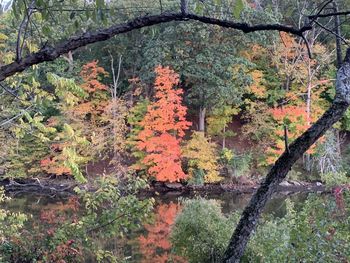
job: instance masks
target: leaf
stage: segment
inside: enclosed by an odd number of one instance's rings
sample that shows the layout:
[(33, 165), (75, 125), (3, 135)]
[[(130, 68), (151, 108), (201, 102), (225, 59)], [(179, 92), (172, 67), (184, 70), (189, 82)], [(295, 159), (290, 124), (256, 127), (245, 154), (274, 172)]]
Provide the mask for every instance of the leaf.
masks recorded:
[(96, 0), (96, 4), (97, 8), (103, 8), (105, 3), (104, 0)]
[(236, 0), (235, 3), (234, 9), (233, 12), (234, 17), (237, 19), (241, 16), (240, 15), (244, 8), (244, 0)]

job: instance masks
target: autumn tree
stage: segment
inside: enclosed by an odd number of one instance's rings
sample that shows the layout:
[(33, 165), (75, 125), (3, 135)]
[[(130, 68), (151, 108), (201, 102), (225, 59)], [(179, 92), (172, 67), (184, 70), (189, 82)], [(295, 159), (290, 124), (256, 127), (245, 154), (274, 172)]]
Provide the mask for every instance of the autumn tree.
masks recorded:
[[(183, 157), (187, 158), (188, 166), (188, 170), (190, 175), (194, 181), (202, 181), (204, 178), (204, 182), (209, 183), (220, 181), (222, 179), (219, 175), (218, 157), (216, 151), (216, 144), (208, 141), (210, 140), (204, 136), (204, 132), (198, 132), (194, 131), (190, 139), (183, 148)], [(202, 174), (203, 178), (194, 178), (201, 175)]]
[(232, 118), (239, 113), (240, 109), (236, 107), (229, 105), (222, 105), (224, 106), (213, 108), (212, 113), (208, 116), (207, 120), (208, 126), (207, 131), (210, 136), (218, 136), (223, 139), (222, 140), (222, 148), (224, 149), (226, 146), (226, 138), (234, 136), (234, 132), (230, 130), (227, 129), (230, 122), (232, 122)]
[(62, 116), (54, 116), (49, 119), (48, 125), (59, 128), (62, 132), (57, 134), (55, 141), (51, 147), (52, 151), (50, 155), (41, 162), (42, 168), (49, 173), (59, 175), (65, 174), (72, 175), (81, 182), (86, 182), (79, 167), (97, 158), (103, 159), (112, 156), (113, 164), (119, 167), (120, 163), (120, 154), (125, 151), (126, 116), (127, 108), (123, 99), (115, 97), (111, 99), (108, 86), (101, 82), (102, 76), (107, 76), (107, 72), (103, 68), (99, 66), (97, 60), (83, 65), (80, 75), (83, 81), (79, 86), (74, 79), (68, 79), (52, 74), (47, 75), (48, 80), (55, 88), (55, 92), (60, 102), (59, 107)]
[(148, 99), (140, 99), (134, 106), (130, 108), (127, 118), (127, 121), (130, 126), (130, 130), (127, 137), (127, 146), (130, 150), (132, 156), (136, 159), (136, 163), (132, 166), (138, 170), (142, 170), (147, 168), (142, 162), (147, 153), (143, 150), (140, 150), (137, 145), (140, 141), (139, 139), (139, 135), (143, 128), (142, 122), (147, 112), (147, 109), (150, 102)]
[(187, 109), (182, 103), (182, 89), (175, 89), (179, 82), (179, 76), (172, 70), (168, 67), (157, 66), (155, 70), (156, 76), (154, 85), (155, 91), (155, 101), (148, 106), (146, 114), (141, 124), (143, 130), (139, 133), (137, 146), (139, 150), (144, 150), (147, 154), (141, 162), (147, 166), (148, 175), (154, 177), (159, 181), (168, 181), (172, 182), (187, 178), (181, 167), (181, 150), (180, 143), (185, 133), (184, 133), (192, 123), (186, 121), (186, 113)]

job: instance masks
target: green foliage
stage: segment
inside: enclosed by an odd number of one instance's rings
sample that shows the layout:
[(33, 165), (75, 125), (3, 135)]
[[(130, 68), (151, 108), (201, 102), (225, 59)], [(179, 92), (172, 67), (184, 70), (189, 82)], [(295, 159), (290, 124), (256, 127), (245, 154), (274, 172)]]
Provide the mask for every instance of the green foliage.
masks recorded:
[[(287, 199), (286, 206), (287, 214), (282, 218), (265, 216), (253, 236), (243, 257), (241, 262), (300, 262), (338, 262), (349, 258), (349, 244), (350, 232), (348, 231), (350, 210), (350, 193), (346, 192), (334, 196), (310, 196), (300, 211), (296, 210), (291, 202)], [(229, 217), (224, 216), (218, 203), (210, 200), (196, 199), (194, 200), (185, 200), (182, 212), (177, 218), (172, 234), (173, 250), (175, 254), (186, 257), (191, 262), (220, 262), (233, 230), (238, 220), (238, 212)]]
[(222, 256), (226, 248), (227, 243), (231, 235), (232, 227), (237, 219), (236, 215), (230, 218), (225, 217), (221, 212), (220, 205), (214, 200), (194, 199), (192, 200), (183, 200), (184, 207), (181, 213), (177, 217), (171, 235), (171, 242), (173, 246), (173, 252), (178, 255), (185, 257), (191, 262), (195, 263), (218, 262), (222, 261)]
[(96, 183), (97, 191), (91, 192), (77, 188), (76, 191), (80, 199), (74, 198), (54, 210), (43, 210), (40, 218), (41, 224), (34, 223), (28, 226), (29, 232), (22, 222), (25, 218), (20, 214), (12, 214), (7, 212), (0, 219), (2, 224), (0, 230), (6, 226), (6, 232), (0, 232), (1, 234), (5, 233), (6, 237), (0, 236), (5, 242), (0, 243), (1, 262), (83, 262), (93, 259), (97, 262), (123, 262), (123, 255), (117, 255), (107, 249), (102, 239), (107, 241), (115, 237), (120, 241), (132, 231), (138, 230), (148, 217), (154, 203), (154, 199), (139, 200), (135, 194), (142, 188), (146, 187), (146, 181), (129, 177), (119, 180), (111, 176), (106, 176)]
[(201, 169), (193, 169), (192, 172), (191, 176), (188, 181), (189, 184), (196, 185), (204, 185), (205, 181), (205, 176), (206, 176), (205, 172)]
[(237, 108), (232, 106), (225, 105), (223, 106), (218, 108), (214, 108), (207, 119), (208, 126), (207, 127), (207, 131), (209, 135), (214, 136), (219, 136), (223, 138), (224, 141), (226, 139), (225, 138), (234, 136), (235, 134), (232, 130), (227, 130), (228, 124), (232, 122), (232, 118), (239, 113), (240, 109)]
[(233, 152), (235, 151), (225, 148), (221, 151), (220, 156), (220, 161), (221, 165), (227, 169), (228, 174), (232, 177), (239, 177), (243, 176), (247, 177), (249, 174), (252, 168), (253, 157), (251, 153), (237, 154)]
[[(0, 210), (0, 237), (1, 241), (0, 246), (0, 262), (7, 262), (6, 257), (7, 255), (11, 255), (12, 251), (11, 243), (11, 239), (21, 238), (21, 232), (24, 227), (24, 225), (28, 218), (25, 214), (19, 213), (14, 213), (2, 208)], [(5, 196), (4, 190), (1, 186), (0, 191), (0, 205), (3, 206), (5, 202), (11, 201), (9, 197)]]
[(238, 19), (241, 13), (244, 8), (244, 0), (236, 0), (235, 2), (234, 11), (233, 9), (234, 16), (237, 20)]
[(131, 151), (131, 155), (137, 160), (136, 166), (138, 167), (142, 167), (141, 171), (142, 170), (146, 169), (146, 166), (142, 164), (141, 159), (142, 161), (146, 154), (145, 152), (138, 149), (137, 145), (139, 140), (138, 139), (139, 134), (143, 129), (143, 125), (142, 127), (141, 123), (145, 116), (147, 112), (147, 108), (150, 103), (151, 102), (147, 99), (140, 99), (129, 111), (129, 113), (127, 117), (127, 121), (130, 126), (131, 127), (127, 137), (127, 143), (128, 147)]
[[(57, 96), (67, 104), (69, 105), (73, 105), (77, 103), (80, 97), (81, 98), (87, 98), (88, 95), (84, 89), (78, 85), (74, 79), (72, 79), (61, 77), (53, 73), (47, 73), (46, 77), (47, 77), (48, 82), (55, 87), (55, 92)], [(71, 94), (70, 97), (67, 93)]]
[(331, 187), (339, 185), (343, 185), (350, 184), (350, 178), (347, 173), (343, 171), (338, 171), (340, 172), (335, 172), (321, 173), (321, 179), (326, 185), (327, 186)]
[[(27, 216), (21, 213), (14, 213), (2, 208), (0, 210), (0, 237), (2, 242), (5, 247), (7, 245), (3, 243), (8, 242), (8, 238), (12, 236), (13, 237), (17, 237), (19, 239), (20, 235), (19, 231), (24, 227), (24, 223), (28, 220)], [(3, 207), (4, 203), (8, 202), (12, 199), (11, 198), (6, 196), (3, 187), (0, 187), (0, 203)]]

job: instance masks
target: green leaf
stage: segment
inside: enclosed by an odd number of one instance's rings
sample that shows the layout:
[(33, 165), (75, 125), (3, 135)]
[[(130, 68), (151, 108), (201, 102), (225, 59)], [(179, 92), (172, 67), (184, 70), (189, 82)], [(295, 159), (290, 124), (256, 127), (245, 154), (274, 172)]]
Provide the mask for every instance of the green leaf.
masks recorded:
[(237, 19), (239, 18), (241, 13), (244, 8), (244, 0), (236, 0), (233, 12), (234, 17)]
[(96, 0), (96, 4), (97, 8), (103, 8), (104, 6), (104, 0)]

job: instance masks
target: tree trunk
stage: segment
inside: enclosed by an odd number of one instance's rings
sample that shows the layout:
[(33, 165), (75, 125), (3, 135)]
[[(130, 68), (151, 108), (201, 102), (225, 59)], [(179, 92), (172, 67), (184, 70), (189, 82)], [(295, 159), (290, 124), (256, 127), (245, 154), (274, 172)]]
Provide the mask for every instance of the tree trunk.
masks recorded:
[(203, 131), (204, 133), (205, 129), (205, 124), (206, 108), (204, 107), (200, 107), (199, 112), (199, 131)]
[[(342, 53), (341, 44), (341, 40), (339, 36), (341, 36), (340, 21), (340, 20), (339, 16), (335, 16), (334, 19), (334, 26), (336, 38), (336, 48), (337, 64), (337, 68), (339, 69), (341, 65), (342, 61)], [(338, 7), (336, 1), (334, 1), (333, 4), (333, 9), (335, 13), (338, 12)]]
[(348, 49), (346, 57), (342, 66), (337, 72), (336, 91), (335, 99), (329, 109), (325, 112), (321, 118), (299, 137), (289, 146), (289, 151), (285, 151), (275, 163), (258, 189), (253, 196), (243, 212), (239, 222), (232, 236), (229, 244), (225, 252), (224, 261), (231, 263), (240, 261), (250, 237), (251, 233), (255, 230), (261, 213), (266, 203), (270, 199), (276, 188), (284, 179), (294, 163), (305, 153), (307, 149), (343, 116), (350, 104), (350, 49)]
[(68, 72), (72, 72), (72, 71), (74, 67), (74, 62), (73, 53), (74, 52), (70, 51), (66, 54), (61, 56), (68, 62), (69, 67), (68, 65)]
[[(308, 128), (311, 124), (311, 99), (312, 79), (311, 66), (310, 64), (311, 62), (309, 57), (308, 62), (308, 71), (307, 90), (306, 109), (306, 121)], [(309, 173), (311, 170), (311, 157), (309, 153), (305, 153), (304, 156), (303, 163), (304, 161), (304, 167)]]
[(223, 130), (223, 134), (222, 149), (224, 150), (226, 146), (226, 133), (225, 135), (226, 131), (226, 127), (224, 126)]

